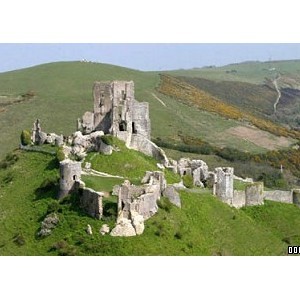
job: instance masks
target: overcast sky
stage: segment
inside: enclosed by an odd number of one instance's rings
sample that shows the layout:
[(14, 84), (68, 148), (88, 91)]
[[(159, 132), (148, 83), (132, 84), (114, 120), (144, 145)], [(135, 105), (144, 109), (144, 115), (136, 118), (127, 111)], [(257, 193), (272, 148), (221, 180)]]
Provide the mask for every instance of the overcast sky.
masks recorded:
[(71, 61), (84, 59), (97, 62), (113, 64), (141, 70), (164, 70), (186, 68), (200, 67), (210, 65), (223, 65), (250, 60), (258, 60), (262, 61), (273, 60), (300, 59), (300, 44), (149, 44), (41, 44), (8, 44), (2, 43), (0, 46), (0, 72), (18, 69), (54, 61)]

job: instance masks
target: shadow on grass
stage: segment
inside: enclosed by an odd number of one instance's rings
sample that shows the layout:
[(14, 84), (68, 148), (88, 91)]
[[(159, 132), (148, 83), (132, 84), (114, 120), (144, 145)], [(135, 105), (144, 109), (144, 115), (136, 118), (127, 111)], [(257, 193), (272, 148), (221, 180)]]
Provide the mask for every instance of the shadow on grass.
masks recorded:
[(58, 158), (54, 158), (50, 161), (49, 162), (45, 168), (45, 170), (49, 171), (50, 170), (58, 169), (59, 167), (59, 163), (57, 159)]
[(34, 193), (35, 196), (34, 201), (42, 200), (43, 199), (50, 198), (57, 199), (59, 191), (59, 187), (58, 182), (57, 180), (51, 180), (47, 179), (42, 182), (41, 186), (36, 189)]

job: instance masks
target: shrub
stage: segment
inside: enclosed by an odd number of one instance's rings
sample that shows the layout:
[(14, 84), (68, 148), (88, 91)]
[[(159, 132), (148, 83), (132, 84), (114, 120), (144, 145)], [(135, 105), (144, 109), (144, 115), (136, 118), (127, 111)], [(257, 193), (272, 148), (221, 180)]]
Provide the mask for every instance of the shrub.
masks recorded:
[(56, 157), (59, 162), (64, 160), (65, 159), (65, 155), (63, 151), (63, 148), (61, 147), (59, 147), (56, 153)]
[(58, 211), (60, 208), (59, 202), (56, 200), (51, 201), (48, 205), (47, 212), (47, 214), (48, 214), (56, 212), (58, 212)]
[(182, 235), (183, 236), (181, 232), (179, 231), (175, 233), (174, 237), (177, 239), (182, 239)]
[(170, 212), (171, 208), (172, 208), (172, 204), (169, 200), (168, 198), (162, 197), (161, 199), (157, 201), (158, 207), (165, 210), (165, 211)]
[(16, 235), (15, 234), (14, 240), (13, 238), (14, 243), (18, 245), (19, 246), (23, 246), (25, 244), (25, 240), (24, 236), (20, 233)]
[(10, 154), (7, 154), (5, 158), (0, 162), (0, 169), (5, 169), (12, 165), (17, 161), (18, 161), (19, 158), (17, 154), (13, 153), (8, 153)]
[(11, 182), (12, 182), (14, 175), (13, 177), (13, 173), (9, 172), (10, 173), (7, 173), (3, 179), (3, 182), (6, 184), (10, 183)]
[(25, 145), (30, 145), (31, 143), (31, 135), (29, 131), (27, 130), (22, 130), (20, 140), (21, 138), (21, 144), (27, 146)]
[(264, 172), (258, 177), (259, 182), (260, 181), (263, 181), (265, 186), (270, 187), (283, 189), (287, 189), (289, 188), (287, 183), (280, 172), (278, 171), (274, 171), (270, 173)]
[(107, 145), (109, 145), (113, 146), (113, 137), (110, 135), (105, 135), (101, 136), (101, 141)]
[(181, 178), (183, 178), (183, 182), (184, 186), (188, 188), (192, 188), (193, 186), (193, 179), (192, 175), (186, 174), (188, 175), (185, 175)]
[(25, 100), (28, 100), (33, 98), (36, 94), (36, 92), (32, 90), (30, 90), (25, 93), (20, 96)]

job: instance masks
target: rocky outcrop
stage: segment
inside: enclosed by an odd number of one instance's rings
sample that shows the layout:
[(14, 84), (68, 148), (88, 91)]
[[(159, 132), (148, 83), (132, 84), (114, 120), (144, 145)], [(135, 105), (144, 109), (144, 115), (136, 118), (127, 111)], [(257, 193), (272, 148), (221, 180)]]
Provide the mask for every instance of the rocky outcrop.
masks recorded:
[(89, 224), (88, 224), (86, 229), (86, 233), (89, 235), (92, 235), (93, 234), (91, 225)]
[(143, 232), (145, 227), (144, 224), (144, 217), (141, 215), (137, 214), (133, 214), (132, 216), (131, 214), (132, 224), (135, 230), (137, 235), (141, 235)]
[(53, 229), (56, 227), (59, 222), (59, 218), (58, 218), (57, 214), (53, 213), (48, 215), (47, 215), (43, 221), (42, 220), (40, 231), (38, 232), (38, 236), (43, 237), (47, 236), (51, 234)]
[(102, 235), (108, 234), (110, 231), (110, 229), (108, 225), (107, 224), (103, 224), (101, 228), (100, 229), (99, 233)]
[(115, 228), (113, 228), (110, 234), (112, 236), (121, 236), (125, 237), (134, 236), (136, 235), (136, 232), (132, 224), (131, 220), (130, 220), (127, 218), (119, 218), (117, 222), (117, 224)]

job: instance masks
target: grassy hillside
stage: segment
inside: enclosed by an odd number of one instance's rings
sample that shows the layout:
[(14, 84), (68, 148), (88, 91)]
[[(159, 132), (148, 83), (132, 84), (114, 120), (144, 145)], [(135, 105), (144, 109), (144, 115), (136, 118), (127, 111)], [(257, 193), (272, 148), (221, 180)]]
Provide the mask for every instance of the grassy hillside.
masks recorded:
[[(146, 91), (155, 87), (156, 77), (142, 72), (110, 65), (75, 62), (63, 62), (42, 65), (31, 68), (10, 72), (0, 74), (0, 96), (4, 96), (15, 99), (31, 91), (35, 96), (23, 102), (3, 107), (5, 111), (1, 113), (0, 123), (1, 127), (1, 131), (0, 136), (3, 143), (3, 147), (1, 147), (1, 155), (18, 144), (18, 136), (23, 128), (31, 129), (33, 121), (37, 118), (40, 118), (42, 123), (42, 129), (48, 132), (62, 133), (67, 135), (75, 131), (76, 127), (76, 120), (87, 110), (92, 110), (93, 105), (92, 96), (92, 90), (93, 82), (97, 80), (134, 80), (136, 85), (136, 95), (138, 99), (148, 101), (151, 96)], [(4, 102), (3, 97), (0, 103)]]
[(264, 119), (242, 110), (235, 106), (225, 103), (218, 98), (214, 97), (210, 94), (193, 86), (178, 78), (167, 75), (162, 75), (159, 90), (160, 92), (200, 109), (214, 113), (226, 118), (242, 121), (253, 125), (262, 130), (267, 131), (275, 135), (280, 136), (296, 138), (300, 138), (300, 132), (293, 130), (289, 130), (270, 121)]
[[(81, 213), (76, 206), (75, 198), (70, 198), (58, 204), (57, 211), (60, 221), (58, 225), (50, 236), (42, 239), (36, 237), (41, 222), (55, 200), (57, 189), (53, 187), (39, 194), (40, 187), (47, 178), (57, 178), (57, 163), (52, 155), (15, 151), (15, 158), (10, 166), (0, 169), (1, 190), (0, 195), (0, 222), (2, 230), (0, 237), (0, 255), (7, 255), (285, 255), (289, 243), (299, 243), (296, 231), (300, 224), (299, 208), (293, 205), (285, 205), (269, 202), (264, 206), (257, 208), (249, 208), (237, 210), (222, 203), (206, 190), (185, 191), (181, 192), (182, 204), (182, 209), (162, 205), (157, 215), (147, 221), (145, 231), (142, 236), (127, 238), (119, 238), (108, 236), (101, 236), (98, 232), (101, 226), (105, 222), (112, 226), (114, 222), (113, 216), (107, 216), (102, 221), (95, 220)], [(94, 233), (91, 237), (84, 232), (87, 224), (91, 225)], [(108, 188), (114, 184), (114, 179), (109, 184), (105, 178), (106, 183), (101, 186)], [(94, 184), (102, 178), (93, 177)], [(110, 170), (116, 173), (115, 166)], [(112, 208), (113, 200), (109, 206)]]
[(282, 61), (259, 62), (258, 61), (232, 64), (220, 67), (212, 67), (198, 68), (183, 70), (185, 69), (179, 70), (169, 71), (165, 72), (174, 76), (180, 76), (199, 77), (208, 79), (212, 80), (223, 81), (239, 81), (246, 82), (254, 84), (263, 84), (266, 78), (273, 79), (277, 74), (288, 75), (292, 77), (300, 75), (300, 60), (288, 60)]
[(218, 81), (208, 80), (203, 78), (193, 77), (181, 77), (179, 78), (194, 86), (212, 95), (213, 96), (223, 100), (227, 103), (238, 107), (244, 110), (251, 111), (255, 113), (259, 113), (263, 117), (266, 115), (272, 115), (274, 111), (273, 105), (277, 97), (277, 93), (274, 87), (270, 87), (269, 85), (260, 85), (243, 82), (235, 81)]
[(75, 131), (77, 118), (82, 116), (85, 111), (92, 110), (93, 105), (92, 94), (92, 85), (95, 80), (134, 80), (135, 84), (136, 98), (140, 101), (147, 101), (150, 105), (150, 115), (152, 127), (151, 138), (178, 139), (178, 133), (198, 137), (221, 146), (232, 146), (245, 151), (261, 152), (267, 149), (263, 146), (242, 139), (234, 133), (231, 133), (231, 129), (243, 125), (240, 121), (221, 117), (210, 112), (205, 111), (163, 94), (157, 90), (160, 78), (158, 72), (143, 72), (111, 65), (95, 63), (71, 62), (60, 62), (47, 64), (25, 69), (0, 74), (0, 124), (1, 128), (0, 135), (1, 142), (0, 157), (4, 156), (7, 152), (17, 147), (21, 130), (26, 129), (31, 129), (35, 119), (40, 117), (43, 131), (50, 132), (67, 135)]

